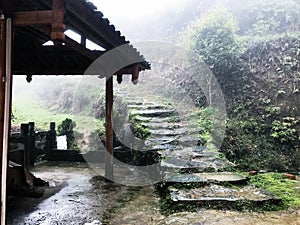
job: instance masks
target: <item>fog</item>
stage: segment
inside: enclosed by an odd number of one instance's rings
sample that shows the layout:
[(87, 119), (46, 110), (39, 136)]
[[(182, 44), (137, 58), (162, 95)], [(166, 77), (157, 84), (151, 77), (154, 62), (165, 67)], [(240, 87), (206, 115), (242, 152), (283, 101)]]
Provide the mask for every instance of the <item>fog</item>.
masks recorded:
[[(103, 13), (105, 17), (109, 18), (110, 22), (115, 25), (116, 29), (121, 31), (126, 38), (133, 43), (135, 42), (148, 41), (161, 41), (176, 42), (179, 34), (186, 28), (191, 21), (201, 17), (203, 13), (208, 11), (212, 8), (216, 6), (222, 5), (234, 11), (237, 11), (244, 8), (251, 7), (252, 0), (192, 0), (156, 0), (152, 1), (144, 0), (132, 0), (128, 1), (114, 0), (105, 1), (91, 0), (98, 8)], [(299, 4), (300, 0), (285, 0), (286, 4)], [(269, 1), (261, 1), (265, 3)]]
[[(241, 22), (244, 15), (240, 12), (246, 12), (254, 1), (250, 0), (186, 0), (156, 0), (152, 1), (144, 0), (131, 0), (127, 1), (115, 0), (91, 0), (110, 22), (132, 43), (150, 41), (164, 41), (178, 45), (181, 45), (179, 38), (188, 26), (194, 21), (202, 16), (206, 12), (218, 5), (224, 5), (239, 18), (239, 22)], [(31, 83), (26, 83), (26, 76), (14, 76), (13, 97), (17, 94), (30, 94), (39, 92), (43, 92), (45, 86), (54, 86), (64, 80), (74, 79), (79, 77), (65, 76), (33, 76)], [(288, 5), (295, 4), (299, 4), (300, 0), (285, 0), (284, 4)], [(242, 32), (245, 26), (239, 24), (241, 28)], [(272, 0), (265, 0), (264, 2), (269, 2)]]

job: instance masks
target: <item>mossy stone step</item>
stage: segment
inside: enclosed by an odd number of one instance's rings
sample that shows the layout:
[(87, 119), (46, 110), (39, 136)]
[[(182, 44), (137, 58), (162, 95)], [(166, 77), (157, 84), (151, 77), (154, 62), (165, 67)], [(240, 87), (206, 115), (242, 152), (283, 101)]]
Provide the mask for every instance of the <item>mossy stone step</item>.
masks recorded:
[(253, 186), (245, 186), (239, 189), (229, 187), (225, 187), (220, 185), (211, 184), (206, 186), (197, 188), (188, 189), (184, 189), (168, 188), (171, 196), (171, 200), (175, 202), (197, 202), (208, 201), (212, 203), (213, 201), (234, 202), (240, 201), (263, 202), (271, 201), (276, 200), (280, 200), (271, 193)]
[(240, 183), (244, 182), (248, 180), (248, 177), (236, 173), (226, 172), (217, 172), (213, 173), (201, 173), (181, 174), (167, 174), (164, 178), (164, 182), (167, 183), (213, 183), (215, 182), (220, 183), (224, 182), (233, 183)]
[(167, 117), (176, 115), (176, 111), (175, 110), (163, 109), (150, 109), (148, 110), (135, 110), (130, 112), (130, 115), (138, 115), (144, 117)]

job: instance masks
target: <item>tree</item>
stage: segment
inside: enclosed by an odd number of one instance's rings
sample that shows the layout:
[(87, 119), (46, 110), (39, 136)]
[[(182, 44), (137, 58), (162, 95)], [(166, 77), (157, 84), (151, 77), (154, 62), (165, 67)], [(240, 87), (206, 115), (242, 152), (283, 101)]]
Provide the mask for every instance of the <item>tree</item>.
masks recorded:
[(236, 4), (232, 4), (232, 8), (233, 13), (237, 16), (239, 23), (240, 30), (240, 34), (261, 35), (271, 35), (283, 33), (295, 32), (299, 31), (300, 23), (300, 8), (299, 4), (292, 0), (279, 1), (277, 0), (244, 0), (241, 2), (236, 2)]
[(185, 33), (184, 41), (185, 45), (191, 53), (190, 57), (198, 56), (199, 60), (203, 60), (212, 70), (215, 75), (219, 78), (224, 75), (226, 76), (232, 69), (235, 65), (240, 55), (240, 50), (236, 35), (238, 29), (237, 22), (229, 11), (223, 7), (217, 7), (210, 11), (201, 18), (193, 22), (189, 27)]

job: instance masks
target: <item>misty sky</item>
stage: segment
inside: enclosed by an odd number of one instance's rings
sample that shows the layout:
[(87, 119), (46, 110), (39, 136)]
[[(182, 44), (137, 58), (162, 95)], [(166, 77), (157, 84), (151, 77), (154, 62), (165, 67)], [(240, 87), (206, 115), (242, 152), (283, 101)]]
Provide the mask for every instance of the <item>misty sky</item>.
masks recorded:
[[(116, 29), (121, 31), (122, 34), (126, 36), (126, 38), (132, 42), (137, 41), (145, 41), (151, 39), (152, 41), (152, 36), (147, 39), (147, 35), (141, 35), (141, 33), (144, 34), (148, 33), (149, 37), (149, 24), (154, 24), (159, 22), (164, 23), (160, 19), (164, 17), (169, 11), (180, 10), (182, 9), (184, 4), (187, 0), (155, 0), (151, 1), (147, 0), (130, 0), (126, 1), (122, 0), (89, 0), (94, 3), (97, 7), (104, 15), (104, 17), (108, 18), (113, 25), (115, 25)], [(155, 31), (151, 30), (150, 34)]]
[(98, 8), (98, 9), (104, 13), (104, 15), (112, 20), (115, 20), (115, 22), (123, 20), (127, 21), (134, 20), (138, 20), (142, 23), (145, 17), (153, 16), (164, 11), (168, 10), (168, 8), (181, 7), (183, 0), (156, 0), (152, 1), (146, 0), (130, 0), (126, 1), (122, 0), (91, 0)]

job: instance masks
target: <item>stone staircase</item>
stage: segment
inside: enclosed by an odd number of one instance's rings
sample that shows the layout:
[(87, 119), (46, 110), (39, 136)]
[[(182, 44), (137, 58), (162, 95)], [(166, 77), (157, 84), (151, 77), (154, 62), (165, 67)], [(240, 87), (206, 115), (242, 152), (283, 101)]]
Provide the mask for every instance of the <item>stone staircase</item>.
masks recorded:
[(120, 94), (128, 105), (129, 116), (133, 122), (141, 125), (149, 131), (150, 135), (145, 141), (145, 147), (150, 151), (158, 152), (160, 156), (160, 164), (163, 181), (156, 185), (159, 191), (161, 200), (167, 208), (168, 207), (185, 210), (191, 206), (196, 207), (231, 208), (246, 209), (268, 203), (272, 203), (276, 204), (281, 201), (268, 192), (247, 184), (248, 177), (237, 173), (231, 172), (235, 165), (227, 160), (223, 154), (218, 149), (202, 146), (199, 137), (199, 128), (186, 119), (181, 119), (175, 109), (170, 105), (159, 103), (148, 97), (145, 99), (132, 96), (121, 92)]

